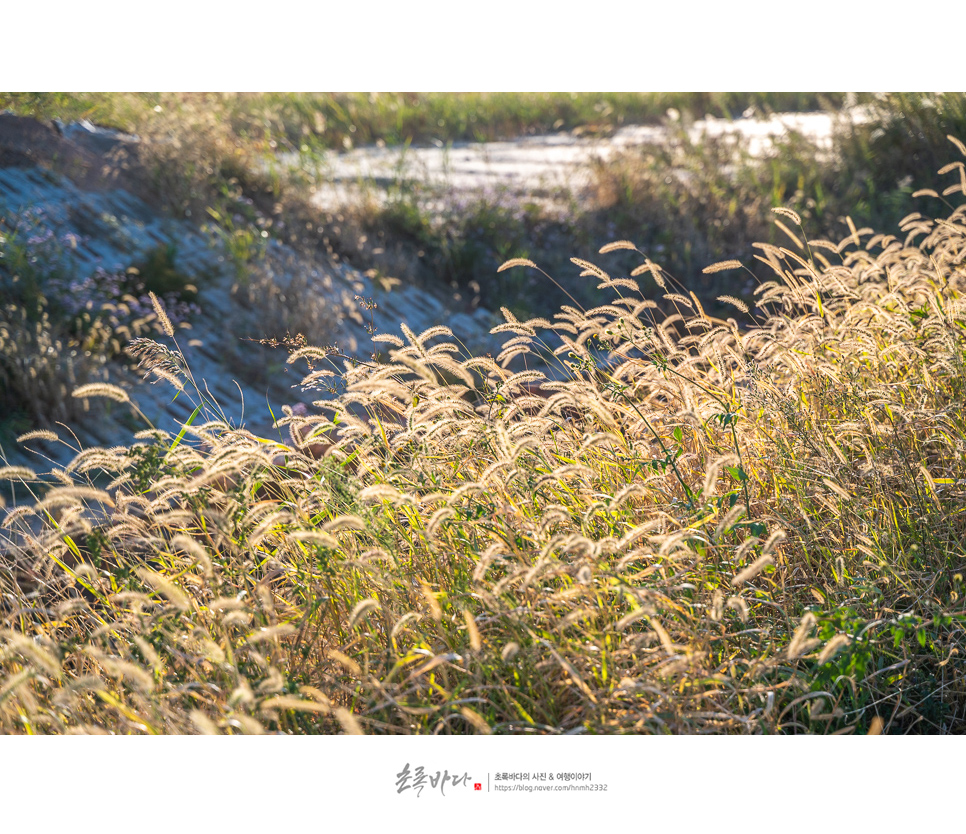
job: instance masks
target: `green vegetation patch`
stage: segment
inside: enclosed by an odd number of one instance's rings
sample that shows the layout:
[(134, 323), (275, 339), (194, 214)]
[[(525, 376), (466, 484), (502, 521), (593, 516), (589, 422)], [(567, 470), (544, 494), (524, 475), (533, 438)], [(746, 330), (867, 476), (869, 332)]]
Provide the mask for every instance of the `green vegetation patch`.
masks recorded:
[(438, 141), (487, 141), (575, 128), (607, 133), (624, 124), (660, 123), (669, 107), (699, 118), (706, 114), (733, 119), (752, 106), (761, 112), (814, 110), (842, 104), (843, 93), (507, 93), (222, 93), (170, 94), (158, 93), (0, 93), (0, 108), (44, 119), (76, 120), (81, 118), (134, 133), (142, 132), (162, 109), (185, 115), (202, 110), (230, 125), (236, 136), (282, 142), (294, 150), (302, 145), (341, 150), (349, 147), (380, 142), (392, 145)]

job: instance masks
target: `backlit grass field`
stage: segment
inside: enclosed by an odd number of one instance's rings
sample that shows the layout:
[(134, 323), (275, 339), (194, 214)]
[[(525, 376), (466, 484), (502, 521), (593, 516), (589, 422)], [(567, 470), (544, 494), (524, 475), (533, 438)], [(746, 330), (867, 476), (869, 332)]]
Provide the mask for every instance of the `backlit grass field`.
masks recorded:
[[(143, 135), (137, 165), (167, 211), (207, 219), (246, 283), (269, 235), (329, 256), (337, 253), (388, 274), (419, 249), (423, 274), (479, 292), (502, 316), (503, 351), (474, 357), (446, 326), (375, 334), (371, 359), (351, 359), (301, 337), (286, 340), (313, 407), (275, 414), (288, 443), (233, 428), (182, 357), (174, 323), (223, 311), (192, 308), (194, 288), (164, 262), (121, 280), (102, 309), (62, 292), (60, 246), (21, 217), (0, 226), (0, 403), (38, 424), (2, 424), (21, 448), (38, 452), (35, 468), (0, 464), (0, 476), (17, 494), (0, 521), (0, 732), (159, 734), (961, 733), (965, 728), (963, 575), (966, 571), (966, 207), (962, 95), (869, 97), (873, 120), (841, 127), (830, 158), (792, 138), (764, 164), (721, 145), (684, 142), (629, 153), (595, 172), (595, 202), (565, 221), (486, 201), (448, 206), (432, 223), (417, 187), (386, 207), (363, 206), (323, 218), (307, 203), (299, 177), (256, 165), (282, 146), (332, 147), (358, 142), (507, 137), (539, 129), (606, 129), (678, 108), (807, 107), (819, 98), (621, 96), (476, 98), (424, 95), (301, 97), (0, 94), (0, 106), (46, 118), (87, 116)], [(105, 401), (114, 410), (134, 409), (126, 391), (105, 381), (100, 370), (127, 350), (150, 377), (192, 402), (193, 416), (175, 431), (141, 430), (123, 447), (82, 449), (64, 469), (44, 465), (46, 450), (73, 440), (55, 425)], [(376, 246), (397, 246), (395, 262), (371, 260)]]
[[(344, 363), (322, 348), (297, 347), (288, 361), (305, 371), (308, 391), (338, 384), (342, 393), (308, 413), (279, 415), (302, 454), (228, 426), (194, 384), (160, 300), (153, 300), (160, 333), (135, 345), (145, 368), (196, 399), (196, 415), (177, 435), (144, 431), (125, 448), (83, 450), (49, 485), (24, 467), (4, 467), (0, 476), (35, 491), (36, 500), (6, 512), (0, 580), (0, 729), (6, 733), (770, 733), (963, 732), (966, 700), (962, 677), (966, 456), (963, 162), (946, 165), (933, 188), (951, 203), (939, 217), (910, 213), (897, 228), (858, 228), (850, 217), (843, 239), (818, 238), (793, 208), (775, 209), (776, 239), (753, 246), (752, 264), (730, 259), (705, 266), (704, 275), (768, 270), (748, 300), (722, 293), (715, 312), (628, 239), (608, 242), (593, 261), (575, 257), (571, 267), (600, 293), (597, 306), (563, 306), (553, 318), (521, 320), (505, 309), (505, 350), (497, 357), (468, 357), (447, 327), (376, 335), (386, 361)], [(511, 358), (552, 353), (555, 375), (506, 369)], [(94, 382), (73, 395), (127, 402), (124, 390)], [(60, 441), (51, 431), (30, 431), (18, 438), (26, 448)], [(539, 268), (531, 259), (514, 258), (499, 273)], [(610, 260), (629, 257), (635, 267), (611, 271)], [(954, 138), (948, 158), (966, 151)]]

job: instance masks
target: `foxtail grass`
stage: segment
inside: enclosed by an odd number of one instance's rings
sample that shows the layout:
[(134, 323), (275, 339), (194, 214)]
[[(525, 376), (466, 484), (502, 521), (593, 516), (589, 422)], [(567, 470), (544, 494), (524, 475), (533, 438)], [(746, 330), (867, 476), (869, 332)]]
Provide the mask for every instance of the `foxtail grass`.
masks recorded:
[[(966, 694), (962, 678), (966, 431), (964, 408), (966, 207), (938, 219), (915, 213), (888, 235), (850, 225), (839, 243), (820, 247), (789, 209), (787, 242), (755, 250), (772, 275), (732, 318), (718, 318), (646, 256), (633, 272), (669, 286), (666, 313), (620, 273), (614, 299), (593, 308), (564, 307), (552, 320), (505, 317), (503, 359), (467, 356), (447, 327), (385, 335), (386, 361), (339, 366), (342, 394), (317, 400), (315, 414), (287, 410), (279, 421), (297, 440), (324, 432), (332, 441), (322, 456), (290, 454), (280, 466), (273, 456), (278, 444), (232, 428), (211, 413), (173, 438), (159, 433), (90, 461), (112, 481), (96, 489), (87, 465), (68, 467), (61, 485), (5, 517), (0, 634), (0, 727), (4, 732), (239, 733), (827, 733), (962, 732)], [(306, 363), (306, 391), (327, 381), (318, 371), (333, 356), (301, 347), (292, 363)], [(145, 369), (186, 376), (171, 352), (143, 350)], [(509, 366), (520, 352), (550, 355), (555, 373)], [(616, 280), (602, 265), (576, 258), (575, 265), (605, 286)], [(624, 239), (603, 254), (633, 252)], [(30, 475), (7, 467), (5, 478)]]

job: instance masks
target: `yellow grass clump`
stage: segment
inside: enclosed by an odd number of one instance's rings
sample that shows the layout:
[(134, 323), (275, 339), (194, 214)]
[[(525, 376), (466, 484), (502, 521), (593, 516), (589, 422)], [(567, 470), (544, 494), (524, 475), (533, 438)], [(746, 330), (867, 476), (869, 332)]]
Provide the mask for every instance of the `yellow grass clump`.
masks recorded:
[[(297, 446), (325, 433), (325, 450), (273, 459), (265, 441), (210, 418), (189, 426), (176, 438), (135, 443), (125, 454), (96, 457), (114, 481), (93, 489), (94, 463), (66, 471), (75, 480), (12, 514), (0, 567), (0, 730), (7, 732), (239, 733), (824, 732), (964, 731), (966, 688), (954, 669), (963, 652), (966, 425), (964, 404), (966, 208), (941, 219), (908, 218), (900, 238), (867, 238), (850, 223), (848, 237), (820, 260), (773, 246), (762, 250), (775, 278), (759, 287), (753, 309), (730, 297), (742, 320), (709, 317), (688, 290), (667, 288), (677, 312), (661, 315), (652, 301), (630, 293), (588, 312), (567, 306), (552, 322), (521, 322), (508, 315), (506, 361), (463, 355), (445, 327), (391, 339), (387, 362), (354, 365), (343, 373), (344, 394), (319, 405), (325, 416), (285, 414)], [(516, 352), (541, 350), (554, 358), (550, 371), (514, 373), (505, 366)], [(147, 369), (167, 354), (141, 346)], [(585, 272), (610, 281), (600, 266), (574, 259)]]

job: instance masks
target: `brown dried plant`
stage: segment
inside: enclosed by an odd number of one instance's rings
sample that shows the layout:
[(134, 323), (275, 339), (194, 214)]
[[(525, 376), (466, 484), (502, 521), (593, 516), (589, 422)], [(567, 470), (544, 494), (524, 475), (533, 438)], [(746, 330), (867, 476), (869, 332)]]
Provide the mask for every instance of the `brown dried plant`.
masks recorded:
[[(840, 244), (811, 240), (800, 226), (783, 246), (764, 244), (756, 256), (775, 276), (757, 289), (754, 307), (726, 320), (706, 314), (698, 298), (669, 284), (670, 316), (593, 262), (575, 262), (617, 296), (590, 311), (567, 306), (551, 321), (506, 319), (501, 357), (467, 357), (446, 327), (379, 336), (389, 347), (386, 361), (338, 365), (343, 392), (307, 415), (288, 408), (279, 422), (290, 429), (294, 450), (235, 429), (211, 414), (174, 438), (145, 434), (129, 449), (87, 451), (32, 503), (10, 509), (3, 523), (0, 725), (4, 732), (287, 733), (962, 732), (966, 690), (954, 667), (963, 650), (962, 593), (966, 448), (964, 409), (966, 207), (938, 220), (911, 214), (894, 237), (850, 227)], [(310, 363), (306, 386), (318, 386), (331, 352), (301, 346), (291, 360)], [(511, 361), (543, 352), (553, 365), (514, 372)], [(30, 482), (32, 474), (8, 467), (0, 476)], [(644, 271), (666, 280), (658, 265), (644, 259)], [(631, 251), (623, 240), (604, 249)]]

